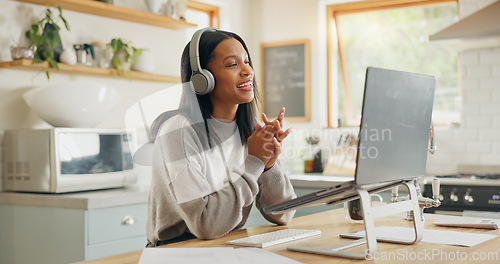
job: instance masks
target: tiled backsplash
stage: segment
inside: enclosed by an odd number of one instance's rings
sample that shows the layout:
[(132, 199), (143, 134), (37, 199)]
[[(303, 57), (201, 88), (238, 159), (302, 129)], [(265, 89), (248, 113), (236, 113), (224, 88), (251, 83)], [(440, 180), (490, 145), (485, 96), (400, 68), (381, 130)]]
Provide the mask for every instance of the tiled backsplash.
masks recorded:
[(462, 122), (461, 128), (441, 129), (436, 130), (436, 142), (438, 149), (435, 155), (429, 157), (428, 173), (435, 174), (455, 173), (458, 164), (500, 165), (500, 48), (464, 51), (461, 55), (461, 84), (463, 101)]

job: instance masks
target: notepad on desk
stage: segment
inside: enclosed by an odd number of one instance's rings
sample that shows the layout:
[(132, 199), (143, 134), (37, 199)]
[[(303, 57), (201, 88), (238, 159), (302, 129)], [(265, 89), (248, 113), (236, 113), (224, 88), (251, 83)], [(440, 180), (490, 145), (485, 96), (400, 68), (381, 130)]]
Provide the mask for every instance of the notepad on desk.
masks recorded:
[(206, 264), (253, 264), (257, 263), (262, 264), (301, 264), (301, 262), (296, 261), (268, 251), (256, 248), (239, 248), (235, 249), (231, 247), (215, 247), (213, 248), (147, 248), (143, 250), (138, 264), (162, 264), (166, 263), (173, 264), (197, 264), (201, 263)]
[[(423, 235), (421, 242), (439, 244), (462, 246), (471, 247), (496, 237), (495, 235), (480, 233), (470, 233), (453, 231), (425, 229)], [(407, 239), (415, 236), (415, 231), (413, 228), (401, 227), (394, 227), (382, 226), (375, 228), (377, 240), (382, 240)], [(365, 234), (364, 230), (363, 231), (350, 234), (342, 234), (341, 237), (348, 238), (364, 238)]]
[(483, 219), (459, 217), (456, 218), (440, 220), (433, 222), (434, 225), (452, 227), (472, 228), (493, 229), (498, 229), (500, 224), (500, 219)]

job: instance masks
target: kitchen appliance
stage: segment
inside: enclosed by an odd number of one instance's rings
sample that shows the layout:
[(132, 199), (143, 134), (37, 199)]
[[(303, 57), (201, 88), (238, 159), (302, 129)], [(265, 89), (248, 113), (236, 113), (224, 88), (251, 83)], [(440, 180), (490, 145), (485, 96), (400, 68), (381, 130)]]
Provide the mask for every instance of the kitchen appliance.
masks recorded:
[(36, 192), (47, 193), (59, 193), (121, 187), (136, 182), (136, 176), (133, 166), (132, 155), (135, 144), (135, 132), (121, 129), (71, 128), (54, 128), (50, 129), (34, 129), (6, 130), (4, 136), (4, 190), (9, 191)]
[[(441, 204), (439, 207), (426, 209), (425, 212), (429, 212), (455, 214), (461, 214), (465, 211), (500, 212), (500, 166), (459, 166), (459, 172), (455, 174), (443, 175), (435, 176), (440, 180), (441, 186)], [(432, 189), (429, 181), (424, 186), (424, 196), (432, 195)]]

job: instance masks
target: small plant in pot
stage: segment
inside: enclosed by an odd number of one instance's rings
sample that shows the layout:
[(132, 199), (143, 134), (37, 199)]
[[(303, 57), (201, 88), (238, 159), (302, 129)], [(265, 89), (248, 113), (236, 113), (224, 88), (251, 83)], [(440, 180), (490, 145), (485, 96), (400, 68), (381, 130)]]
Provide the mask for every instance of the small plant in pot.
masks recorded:
[(113, 67), (121, 71), (130, 71), (131, 65), (133, 65), (135, 60), (135, 55), (140, 55), (142, 51), (132, 46), (132, 43), (124, 41), (120, 38), (116, 38), (111, 40), (110, 44), (113, 50), (113, 56), (112, 63)]
[[(32, 24), (31, 28), (25, 33), (25, 36), (32, 41), (36, 48), (33, 63), (42, 63), (46, 60), (52, 68), (59, 70), (57, 63), (59, 61), (59, 57), (63, 50), (59, 32), (61, 28), (57, 23), (53, 14), (49, 7), (45, 12), (45, 17), (35, 24)], [(62, 15), (62, 11), (61, 7), (58, 7), (59, 14), (58, 18), (62, 21), (66, 29), (69, 30), (68, 24), (66, 20)], [(46, 71), (47, 78), (49, 78), (49, 73)]]

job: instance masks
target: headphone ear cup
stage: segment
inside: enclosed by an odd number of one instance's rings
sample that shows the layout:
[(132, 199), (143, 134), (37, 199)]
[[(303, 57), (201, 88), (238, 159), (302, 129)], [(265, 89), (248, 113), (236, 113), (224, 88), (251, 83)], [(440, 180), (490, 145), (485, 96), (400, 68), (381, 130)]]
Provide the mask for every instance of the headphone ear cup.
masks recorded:
[(207, 80), (207, 88), (205, 94), (212, 92), (215, 86), (215, 79), (210, 71), (205, 69), (201, 69), (201, 71), (206, 78)]
[(200, 69), (200, 72), (195, 74), (191, 77), (191, 81), (195, 90), (196, 94), (200, 95), (204, 95), (210, 93), (214, 88), (215, 84), (215, 80), (211, 72), (207, 70), (203, 69)]

